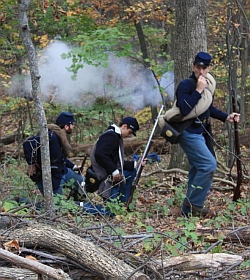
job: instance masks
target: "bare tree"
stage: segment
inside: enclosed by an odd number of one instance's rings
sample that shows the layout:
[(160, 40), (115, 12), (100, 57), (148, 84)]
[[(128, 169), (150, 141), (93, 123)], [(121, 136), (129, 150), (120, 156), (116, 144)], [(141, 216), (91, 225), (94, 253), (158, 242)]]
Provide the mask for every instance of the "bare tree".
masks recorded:
[(42, 170), (44, 190), (44, 207), (52, 216), (54, 212), (54, 206), (52, 185), (50, 165), (50, 161), (49, 144), (47, 122), (42, 102), (40, 89), (39, 85), (40, 77), (38, 68), (36, 52), (30, 36), (30, 31), (28, 23), (27, 11), (29, 7), (31, 0), (18, 0), (18, 6), (19, 22), (20, 34), (22, 38), (24, 45), (28, 55), (30, 69), (32, 89), (32, 94), (35, 104), (37, 111), (37, 119), (39, 126), (40, 135), (41, 143), (41, 154)]
[[(146, 39), (141, 22), (141, 21), (135, 18), (134, 20), (134, 24), (138, 38), (139, 42), (140, 49), (142, 54), (143, 64), (145, 68), (145, 72), (146, 78), (147, 80), (151, 80), (152, 78), (153, 77), (160, 88), (159, 82), (157, 78), (157, 76), (153, 70), (150, 70), (151, 66), (151, 64), (149, 61), (150, 57), (148, 51), (147, 42), (146, 44)], [(158, 115), (157, 106), (150, 106), (151, 107), (152, 119), (153, 124)], [(131, 7), (132, 4), (130, 0), (124, 0), (124, 1), (127, 6), (127, 7)], [(160, 129), (161, 128), (157, 127), (155, 135), (160, 133)]]
[[(195, 54), (200, 51), (207, 51), (207, 29), (206, 24), (208, 0), (176, 0), (176, 6), (174, 44), (174, 64), (175, 88), (181, 80), (189, 77), (191, 73), (192, 65)], [(177, 166), (185, 168), (184, 154), (181, 149), (179, 145), (172, 146), (171, 158), (169, 168), (172, 168)]]
[(240, 1), (236, 1), (237, 9), (234, 10), (239, 10), (239, 16), (237, 21), (235, 21), (239, 23), (239, 30), (241, 38), (240, 51), (240, 62), (241, 70), (240, 68), (241, 76), (239, 89), (238, 91), (241, 97), (240, 100), (241, 124), (243, 128), (246, 124), (247, 119), (246, 118), (246, 113), (248, 112), (249, 98), (249, 86), (247, 82), (248, 73), (249, 55), (249, 39), (250, 41), (249, 34), (250, 22), (246, 13), (247, 1), (245, 0)]

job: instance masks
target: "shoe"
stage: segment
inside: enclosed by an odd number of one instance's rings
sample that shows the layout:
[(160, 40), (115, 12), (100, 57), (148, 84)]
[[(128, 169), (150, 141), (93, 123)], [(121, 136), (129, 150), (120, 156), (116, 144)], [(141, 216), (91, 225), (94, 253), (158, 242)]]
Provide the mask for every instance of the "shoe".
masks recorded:
[(191, 215), (192, 214), (194, 216), (202, 216), (204, 217), (211, 213), (210, 209), (203, 207), (201, 207), (193, 205), (187, 201), (185, 200), (184, 199), (183, 205), (188, 206), (184, 208), (186, 208), (189, 207), (190, 211), (186, 212), (182, 211), (182, 214), (187, 217)]

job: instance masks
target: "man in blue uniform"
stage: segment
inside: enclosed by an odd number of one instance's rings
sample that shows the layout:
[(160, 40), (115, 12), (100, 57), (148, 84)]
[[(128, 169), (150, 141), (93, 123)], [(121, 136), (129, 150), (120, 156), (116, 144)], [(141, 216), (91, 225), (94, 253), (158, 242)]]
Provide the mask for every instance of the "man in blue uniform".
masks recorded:
[(118, 198), (119, 196), (120, 201), (126, 203), (131, 195), (131, 186), (136, 173), (136, 169), (139, 162), (133, 161), (128, 161), (124, 160), (124, 152), (123, 139), (131, 136), (132, 134), (136, 137), (136, 133), (139, 129), (139, 125), (136, 119), (132, 117), (125, 117), (118, 126), (113, 124), (99, 137), (91, 153), (91, 161), (92, 167), (100, 181), (102, 181), (98, 191), (99, 195), (105, 200), (112, 198)]
[[(212, 102), (206, 111), (199, 115), (186, 130), (184, 130), (179, 140), (180, 145), (186, 154), (190, 165), (186, 194), (182, 207), (182, 212), (185, 216), (189, 216), (190, 213), (206, 216), (210, 211), (204, 205), (207, 195), (211, 187), (214, 173), (215, 173), (217, 165), (212, 146), (207, 132), (209, 129), (211, 118), (219, 119), (223, 122), (227, 121), (232, 123), (233, 121), (239, 122), (239, 114), (235, 113), (227, 114), (214, 107)], [(211, 56), (205, 52), (199, 52), (195, 57), (193, 64), (193, 71), (191, 76), (187, 79), (181, 81), (177, 88), (176, 95), (177, 102), (176, 104), (179, 108), (182, 115), (186, 116), (194, 109), (198, 102), (202, 97), (202, 93), (208, 84), (207, 77), (211, 67)]]
[[(59, 114), (56, 120), (56, 124), (48, 124), (49, 141), (50, 157), (51, 165), (52, 185), (54, 194), (62, 194), (62, 190), (64, 186), (64, 184), (70, 181), (70, 179), (74, 179), (74, 188), (76, 193), (84, 179), (82, 175), (75, 172), (77, 170), (79, 170), (79, 166), (77, 166), (68, 159), (71, 148), (67, 138), (67, 134), (71, 134), (74, 127), (76, 123), (73, 114), (68, 112), (63, 112)], [(24, 142), (23, 147), (26, 160), (28, 164), (28, 169), (27, 173), (36, 183), (41, 193), (44, 194), (42, 178), (41, 176), (37, 176), (37, 173), (41, 173), (41, 161), (40, 138), (39, 134), (29, 138)]]

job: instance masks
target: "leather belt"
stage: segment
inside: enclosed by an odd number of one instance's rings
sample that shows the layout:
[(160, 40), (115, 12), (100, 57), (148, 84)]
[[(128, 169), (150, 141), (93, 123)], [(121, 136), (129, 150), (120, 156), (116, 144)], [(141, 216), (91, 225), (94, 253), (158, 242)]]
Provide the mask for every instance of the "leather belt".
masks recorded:
[(206, 118), (205, 118), (201, 120), (202, 119), (196, 119), (194, 123), (196, 125), (194, 126), (199, 126), (203, 124), (210, 124), (211, 119), (210, 118), (210, 117)]

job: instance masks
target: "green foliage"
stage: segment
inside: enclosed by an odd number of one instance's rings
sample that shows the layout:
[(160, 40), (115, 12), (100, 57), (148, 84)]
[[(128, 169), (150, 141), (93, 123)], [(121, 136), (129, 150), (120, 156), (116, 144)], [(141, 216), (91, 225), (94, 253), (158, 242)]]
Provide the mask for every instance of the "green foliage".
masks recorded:
[(146, 252), (149, 252), (153, 250), (153, 243), (151, 239), (145, 239), (143, 242), (143, 246)]
[(22, 98), (16, 98), (7, 96), (5, 97), (0, 99), (0, 114), (6, 113), (6, 112), (10, 113), (21, 109), (26, 107), (27, 105), (26, 99)]
[(7, 186), (9, 185), (12, 186), (17, 186), (16, 188), (12, 189), (12, 193), (11, 191), (12, 196), (22, 193), (22, 196), (27, 197), (28, 193), (34, 188), (34, 184), (27, 175), (22, 171), (26, 169), (26, 167), (25, 163), (13, 158), (6, 158), (4, 163), (2, 167), (7, 166), (9, 167), (7, 168), (0, 168), (0, 174), (2, 182)]
[(217, 253), (221, 253), (222, 251), (222, 244), (221, 243), (215, 247), (214, 246), (211, 252), (212, 254)]
[[(237, 201), (237, 203), (233, 203), (234, 207), (235, 207), (236, 213), (239, 213), (243, 216), (249, 215), (250, 211), (250, 202), (248, 197), (244, 198), (242, 198)], [(238, 212), (237, 211), (238, 209)]]
[(13, 0), (4, 0), (0, 2), (1, 29), (0, 50), (1, 55), (0, 58), (0, 72), (5, 71), (3, 66), (7, 67), (11, 65), (15, 65), (16, 59), (18, 57), (22, 57), (24, 54), (24, 47), (22, 46), (22, 42), (19, 37), (18, 19), (17, 2)]
[[(30, 212), (28, 206), (26, 207), (24, 206), (28, 204), (25, 202), (24, 202), (20, 204), (16, 201), (13, 199), (8, 199), (3, 202), (0, 201), (0, 205), (1, 205), (4, 212), (10, 212), (14, 211), (15, 214), (20, 215), (25, 215), (30, 214)], [(18, 209), (20, 210), (17, 210)]]
[(164, 217), (169, 214), (169, 203), (168, 206), (164, 205), (161, 204), (163, 203), (159, 203), (155, 202), (152, 206), (149, 207), (150, 210), (154, 212), (156, 212), (158, 217)]
[(154, 232), (154, 228), (151, 226), (146, 226), (146, 231), (149, 232)]
[(247, 260), (243, 262), (240, 266), (241, 269), (249, 269), (250, 267), (250, 260)]
[[(54, 198), (55, 209), (61, 213), (65, 215), (69, 213), (74, 214), (79, 213), (81, 210), (81, 208), (77, 205), (74, 203), (74, 201), (67, 199), (68, 198), (64, 195), (55, 195)], [(79, 218), (78, 216), (78, 220), (76, 220), (79, 224)]]
[[(123, 116), (131, 114), (131, 113), (111, 99), (105, 102), (101, 102), (98, 98), (96, 102), (92, 107), (73, 107), (69, 105), (58, 104), (55, 106), (50, 106), (52, 105), (44, 102), (44, 108), (47, 120), (47, 123), (54, 123), (57, 115), (62, 111), (68, 111), (74, 113), (77, 123), (77, 124), (71, 136), (72, 141), (79, 143), (86, 143), (95, 141), (104, 130), (112, 123), (118, 123)], [(25, 98), (5, 97), (0, 100), (0, 121), (1, 119), (1, 114), (7, 113), (13, 113), (14, 117), (20, 119), (20, 114), (23, 119), (22, 128), (26, 136), (30, 136), (36, 134), (39, 130), (37, 125), (36, 110), (33, 101), (28, 103)], [(32, 126), (27, 117), (29, 109), (31, 116)], [(19, 121), (12, 118), (13, 123)], [(12, 134), (13, 130), (11, 129), (9, 133)]]
[[(174, 192), (174, 198), (172, 198), (173, 201), (174, 199), (174, 204), (177, 205), (181, 205), (185, 197), (185, 192), (184, 194), (185, 186), (186, 185), (182, 184), (178, 186), (172, 186), (171, 188)], [(169, 200), (171, 201), (171, 199)]]
[(120, 200), (118, 196), (118, 198), (110, 199), (111, 200), (106, 203), (107, 208), (111, 211), (110, 212), (115, 214), (116, 215), (126, 216), (127, 210), (124, 204)]
[(5, 212), (9, 212), (9, 211), (18, 207), (19, 205), (17, 204), (19, 203), (13, 200), (7, 200), (3, 202), (0, 202)]
[(62, 39), (70, 41), (78, 34), (81, 34), (88, 31), (96, 28), (96, 25), (93, 20), (87, 12), (83, 9), (79, 9), (80, 1), (64, 1), (60, 3), (60, 6), (57, 6), (55, 2), (49, 1), (51, 5), (45, 6), (36, 7), (38, 3), (34, 1), (31, 10), (35, 10), (33, 16), (36, 20), (36, 26), (33, 25), (32, 17), (30, 23), (32, 28), (36, 28), (37, 32), (37, 35), (47, 34), (51, 38), (57, 35), (61, 37)]
[[(131, 55), (131, 46), (128, 41), (130, 37), (122, 32), (116, 27), (112, 28), (109, 27), (105, 28), (101, 28), (87, 34), (83, 34), (76, 37), (75, 41), (84, 43), (82, 47), (76, 48), (67, 54), (63, 55), (63, 58), (71, 58), (73, 63), (69, 70), (76, 74), (79, 69), (82, 68), (84, 63), (95, 66), (107, 67), (108, 63), (109, 53), (112, 52), (118, 57)], [(123, 44), (119, 43), (123, 42)]]
[(74, 183), (75, 181), (72, 177), (69, 181), (64, 183), (63, 186), (65, 186), (69, 188), (74, 188)]
[(198, 235), (195, 231), (196, 229), (196, 224), (199, 220), (199, 217), (190, 216), (188, 219), (184, 217), (178, 218), (178, 227), (182, 228), (183, 235), (180, 240), (179, 244), (177, 244), (177, 248), (183, 253), (187, 248), (187, 244), (191, 241), (193, 245), (191, 246), (198, 246), (202, 244), (203, 242), (203, 237)]
[[(118, 24), (115, 27), (103, 26), (96, 30), (78, 36), (73, 40), (77, 43), (81, 45), (68, 53), (61, 56), (64, 58), (71, 58), (73, 62), (69, 70), (73, 72), (75, 78), (79, 69), (83, 68), (85, 63), (89, 65), (107, 67), (108, 65), (108, 60), (110, 55), (114, 55), (116, 57), (131, 57), (142, 62), (143, 64), (142, 54), (138, 48), (138, 40), (133, 40), (136, 36), (134, 25), (124, 24), (122, 25)], [(166, 71), (166, 69), (171, 70), (173, 66), (173, 62), (168, 60), (168, 55), (164, 52), (157, 51), (152, 59), (145, 59), (145, 62), (149, 63), (150, 69), (154, 71), (158, 77), (162, 76)], [(158, 29), (147, 26), (143, 29), (146, 37), (152, 39), (151, 44), (154, 46), (158, 46), (167, 41), (162, 35), (162, 31)], [(160, 64), (158, 60), (168, 61), (167, 64)]]
[(179, 254), (178, 247), (177, 249), (176, 244), (166, 243), (168, 244), (164, 244), (164, 250), (172, 256), (178, 256)]

